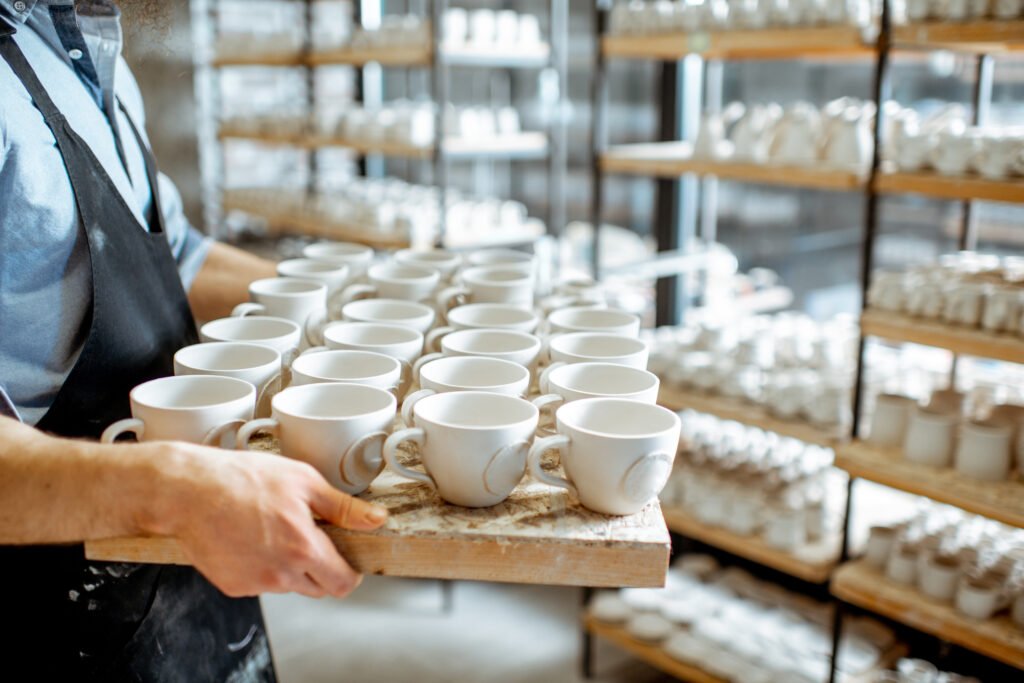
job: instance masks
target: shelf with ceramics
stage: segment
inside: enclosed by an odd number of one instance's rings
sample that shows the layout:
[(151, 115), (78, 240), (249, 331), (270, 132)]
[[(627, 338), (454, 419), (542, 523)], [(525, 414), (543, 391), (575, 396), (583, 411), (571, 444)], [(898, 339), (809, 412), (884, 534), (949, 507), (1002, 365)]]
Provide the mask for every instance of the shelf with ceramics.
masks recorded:
[(662, 508), (670, 530), (812, 583), (825, 582), (839, 558), (840, 505), (845, 491), (845, 477), (832, 467), (833, 451), (702, 414), (682, 412), (683, 431), (680, 450), (672, 473), (661, 495)]
[(734, 101), (721, 112), (704, 113), (695, 141), (686, 141), (614, 145), (601, 155), (600, 164), (604, 172), (672, 177), (691, 173), (747, 182), (827, 190), (854, 190), (865, 188), (873, 147), (870, 123), (874, 115), (874, 104), (850, 98), (839, 98), (819, 108), (805, 102), (784, 107), (773, 103), (748, 105)]
[[(972, 17), (965, 21), (920, 20), (893, 26), (891, 40), (893, 47), (915, 49), (944, 49), (982, 53), (999, 53), (1024, 49), (1024, 22), (1021, 18), (1020, 5), (1013, 0), (1003, 0), (993, 4), (1005, 6), (1007, 16), (994, 18)], [(960, 5), (981, 6), (981, 3), (956, 3)]]
[[(721, 683), (728, 681), (763, 683), (785, 680), (827, 681), (831, 651), (831, 607), (767, 582), (760, 581), (736, 568), (720, 570), (710, 556), (685, 555), (669, 571), (665, 589), (633, 589), (597, 593), (588, 607), (583, 624), (589, 632), (629, 652), (662, 671), (688, 682)], [(851, 683), (872, 681), (875, 671), (890, 667), (906, 652), (888, 628), (870, 618), (847, 618), (839, 656), (840, 679)]]
[[(963, 614), (952, 605), (892, 579), (884, 572), (863, 559), (842, 565), (836, 570), (831, 583), (831, 594), (843, 601), (1018, 668), (1024, 668), (1024, 630), (1008, 616), (1002, 615), (987, 619), (979, 619)], [(973, 593), (971, 601), (987, 602), (982, 597), (991, 595), (983, 585), (982, 591)]]
[(881, 194), (917, 194), (946, 200), (974, 200), (1016, 203), (1024, 203), (1024, 178), (1006, 179), (991, 179), (976, 175), (950, 176), (928, 171), (910, 172), (901, 172), (890, 166), (886, 166), (876, 178), (874, 185), (875, 191)]

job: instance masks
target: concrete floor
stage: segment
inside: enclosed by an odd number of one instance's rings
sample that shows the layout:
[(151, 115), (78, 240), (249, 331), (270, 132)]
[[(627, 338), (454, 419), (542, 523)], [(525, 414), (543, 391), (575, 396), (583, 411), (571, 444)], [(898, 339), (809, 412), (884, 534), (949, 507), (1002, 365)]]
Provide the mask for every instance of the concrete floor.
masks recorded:
[[(280, 683), (469, 683), (473, 682), (546, 683), (582, 681), (579, 672), (580, 637), (579, 632), (580, 590), (567, 588), (462, 582), (454, 583), (452, 612), (445, 614), (440, 584), (435, 581), (371, 577), (347, 600), (314, 600), (293, 595), (263, 597), (263, 606)], [(597, 642), (597, 681), (604, 683), (662, 683), (672, 680), (607, 644)]]

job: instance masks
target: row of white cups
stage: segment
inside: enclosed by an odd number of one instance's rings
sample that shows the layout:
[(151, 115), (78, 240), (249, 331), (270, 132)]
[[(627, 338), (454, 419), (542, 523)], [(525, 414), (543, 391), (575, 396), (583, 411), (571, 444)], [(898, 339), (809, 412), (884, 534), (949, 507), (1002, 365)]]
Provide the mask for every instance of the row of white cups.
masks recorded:
[[(101, 438), (108, 443), (129, 431), (142, 440), (178, 440), (214, 444), (235, 433), (237, 448), (244, 449), (259, 432), (277, 436), (282, 455), (310, 463), (335, 487), (355, 495), (368, 489), (387, 464), (397, 475), (434, 487), (445, 501), (468, 507), (487, 507), (505, 501), (528, 470), (539, 481), (575, 492), (584, 507), (614, 516), (637, 513), (662, 490), (670, 473), (679, 442), (680, 420), (676, 414), (656, 405), (659, 379), (646, 370), (647, 346), (637, 338), (641, 320), (631, 313), (602, 307), (592, 283), (565, 283), (558, 295), (545, 301), (550, 313), (534, 310), (534, 258), (512, 250), (485, 250), (463, 255), (445, 251), (403, 251), (375, 264), (373, 250), (359, 245), (323, 242), (306, 247), (303, 258), (279, 263), (279, 277), (257, 280), (250, 285), (251, 302), (238, 305), (232, 317), (208, 322), (200, 328), (201, 343), (177, 351), (174, 376), (145, 382), (131, 392), (132, 417), (110, 426)], [(415, 443), (424, 471), (410, 470), (398, 450), (406, 443)], [(558, 450), (566, 478), (541, 468), (541, 455)], [(543, 393), (525, 400), (535, 381)], [(396, 430), (399, 403), (405, 428)], [(554, 426), (540, 416), (554, 410)], [(406, 396), (413, 382), (422, 388)]]
[(613, 6), (610, 18), (610, 32), (619, 35), (648, 35), (660, 33), (750, 29), (763, 29), (771, 26), (788, 27), (822, 25), (843, 25), (866, 26), (871, 22), (873, 2), (868, 0), (629, 0), (620, 2)]

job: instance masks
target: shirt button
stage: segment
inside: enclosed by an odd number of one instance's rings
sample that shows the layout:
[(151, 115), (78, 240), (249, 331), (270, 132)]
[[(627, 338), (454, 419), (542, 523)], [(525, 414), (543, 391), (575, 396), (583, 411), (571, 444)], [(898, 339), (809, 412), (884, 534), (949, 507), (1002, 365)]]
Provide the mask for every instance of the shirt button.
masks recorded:
[(27, 5), (23, 0), (18, 0), (13, 3), (14, 10), (18, 12), (23, 12), (27, 10)]
[(68, 56), (73, 60), (78, 60), (82, 58), (83, 54), (82, 50), (74, 48), (68, 52)]

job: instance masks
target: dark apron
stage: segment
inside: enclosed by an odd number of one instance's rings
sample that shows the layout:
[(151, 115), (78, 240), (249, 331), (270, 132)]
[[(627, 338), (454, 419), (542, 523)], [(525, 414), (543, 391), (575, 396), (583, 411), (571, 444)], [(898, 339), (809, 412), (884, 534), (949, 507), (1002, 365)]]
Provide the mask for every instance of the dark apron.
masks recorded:
[[(275, 681), (275, 677), (258, 600), (227, 598), (192, 568), (85, 561), (82, 545), (38, 547), (8, 547), (0, 549), (0, 614), (7, 625), (0, 649), (5, 680), (102, 681)], [(129, 392), (133, 386), (154, 378), (173, 374), (172, 356), (178, 348), (198, 341), (192, 316), (164, 230), (154, 161), (133, 121), (130, 125), (143, 153), (153, 199), (148, 232), (142, 228), (96, 157), (56, 108), (13, 39), (14, 29), (0, 18), (0, 53), (28, 92), (54, 136), (72, 186), (91, 260), (92, 305), (82, 353), (37, 428), (62, 436), (94, 439), (112, 422), (130, 416)]]

